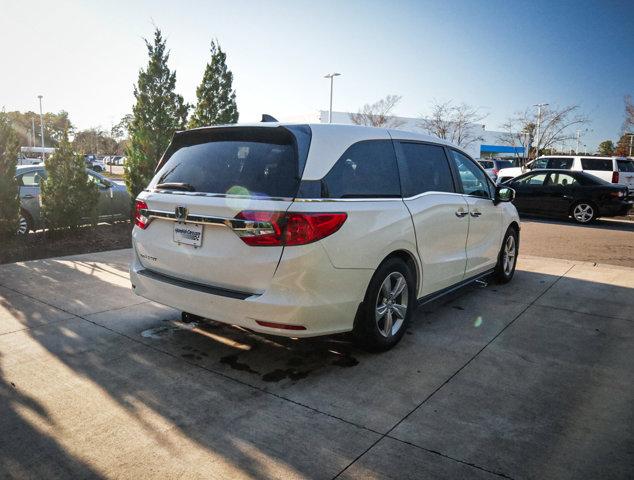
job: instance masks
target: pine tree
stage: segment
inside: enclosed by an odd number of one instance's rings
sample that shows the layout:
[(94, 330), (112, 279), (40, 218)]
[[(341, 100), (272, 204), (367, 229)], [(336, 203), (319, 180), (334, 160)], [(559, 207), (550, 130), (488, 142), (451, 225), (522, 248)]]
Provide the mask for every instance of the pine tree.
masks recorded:
[(16, 171), (16, 166), (19, 150), (19, 141), (10, 121), (9, 117), (3, 109), (0, 113), (0, 239), (7, 238), (16, 234), (18, 227), (19, 212), (20, 208), (19, 191), (18, 185), (15, 179)]
[(226, 65), (226, 54), (217, 42), (212, 39), (210, 48), (211, 58), (205, 69), (202, 81), (196, 90), (197, 104), (189, 123), (190, 128), (214, 125), (237, 123), (239, 115), (236, 103), (236, 94), (232, 87), (233, 75)]
[(137, 84), (134, 88), (135, 104), (133, 108), (133, 117), (129, 127), (130, 140), (126, 148), (125, 180), (127, 188), (133, 199), (148, 185), (154, 173), (155, 168), (168, 145), (175, 131), (185, 128), (188, 106), (184, 101), (182, 96), (175, 93), (176, 73), (171, 71), (168, 66), (169, 53), (166, 49), (166, 42), (162, 36), (161, 31), (157, 28), (154, 35), (154, 43), (145, 41), (150, 59), (145, 70), (140, 70)]
[(47, 179), (41, 183), (41, 213), (43, 221), (48, 228), (54, 230), (66, 228), (75, 228), (81, 224), (96, 223), (96, 210), (99, 197), (99, 193), (97, 185), (89, 179), (83, 157), (74, 153), (71, 144), (68, 139), (68, 134), (65, 132), (55, 152), (45, 160)]

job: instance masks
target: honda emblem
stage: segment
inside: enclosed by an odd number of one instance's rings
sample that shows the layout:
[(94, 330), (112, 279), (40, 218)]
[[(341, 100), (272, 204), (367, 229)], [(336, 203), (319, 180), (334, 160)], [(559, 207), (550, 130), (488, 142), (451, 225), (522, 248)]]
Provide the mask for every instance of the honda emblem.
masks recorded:
[(188, 210), (186, 207), (182, 206), (177, 206), (175, 209), (175, 217), (177, 221), (182, 222), (186, 221), (188, 214)]

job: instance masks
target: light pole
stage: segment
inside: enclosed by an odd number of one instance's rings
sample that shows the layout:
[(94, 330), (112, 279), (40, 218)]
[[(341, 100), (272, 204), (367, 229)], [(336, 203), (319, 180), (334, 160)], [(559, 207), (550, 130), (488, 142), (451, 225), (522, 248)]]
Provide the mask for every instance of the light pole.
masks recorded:
[(581, 131), (579, 130), (577, 130), (576, 133), (576, 148), (575, 153), (578, 154), (579, 150), (580, 139), (580, 135)]
[(634, 133), (630, 133), (632, 134), (628, 134), (630, 138), (629, 151), (629, 157), (632, 157), (633, 147)]
[(342, 75), (339, 73), (333, 72), (335, 73), (328, 74), (323, 77), (325, 78), (329, 78), (330, 80), (330, 95), (329, 112), (328, 123), (332, 123), (332, 111), (333, 93), (333, 89), (334, 77)]
[(44, 141), (44, 125), (43, 121), (42, 104), (42, 100), (43, 96), (42, 95), (38, 95), (40, 110), (40, 121), (41, 125), (40, 126), (41, 134), (42, 156), (42, 160), (46, 159), (45, 158), (44, 150), (45, 146)]
[(547, 103), (539, 103), (541, 104), (536, 104), (533, 106), (538, 107), (537, 123), (536, 130), (536, 150), (535, 157), (536, 159), (539, 155), (540, 128), (541, 118), (541, 108), (550, 105)]

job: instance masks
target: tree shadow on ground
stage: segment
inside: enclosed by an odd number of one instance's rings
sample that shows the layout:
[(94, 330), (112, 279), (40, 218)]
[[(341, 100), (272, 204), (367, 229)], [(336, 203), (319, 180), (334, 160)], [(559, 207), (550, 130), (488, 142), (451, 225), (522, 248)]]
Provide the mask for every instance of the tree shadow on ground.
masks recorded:
[[(422, 309), (410, 330), (414, 339), (379, 357), (358, 351), (345, 336), (299, 341), (272, 337), (211, 323), (196, 327), (216, 338), (179, 326), (172, 334), (179, 350), (149, 342), (140, 333), (176, 322), (179, 317), (168, 311), (152, 320), (137, 319), (138, 327), (104, 323), (88, 314), (43, 325), (21, 306), (5, 300), (2, 306), (22, 322), (27, 330), (0, 337), (0, 395), (1, 407), (0, 465), (8, 476), (46, 478), (117, 476), (150, 476), (205, 475), (266, 478), (331, 478), (380, 437), (371, 432), (267, 392), (279, 375), (288, 390), (317, 388), (324, 378), (354, 383), (354, 369), (341, 369), (360, 361), (377, 366), (376, 382), (382, 382), (381, 371), (418, 371), (421, 384), (434, 373), (428, 365), (441, 365), (468, 346), (473, 354), (514, 320), (510, 317), (485, 329), (474, 328), (474, 321), (492, 316), (493, 303), (478, 307), (479, 288), (471, 287)], [(607, 335), (584, 344), (587, 331), (598, 329), (591, 317), (580, 317), (568, 326), (576, 330), (566, 347), (565, 322), (536, 322), (533, 329), (525, 324), (523, 336), (503, 343), (498, 357), (488, 360), (499, 378), (477, 377), (481, 385), (467, 397), (453, 397), (476, 403), (477, 408), (462, 408), (458, 399), (437, 417), (441, 422), (428, 425), (426, 441), (442, 434), (442, 425), (459, 416), (462, 422), (451, 424), (461, 441), (444, 445), (462, 459), (476, 454), (478, 464), (494, 465), (511, 476), (515, 469), (544, 477), (553, 476), (555, 464), (583, 458), (576, 471), (579, 475), (605, 471), (618, 473), (629, 455), (622, 436), (607, 434), (632, 422), (631, 403), (605, 397), (606, 383), (596, 378), (597, 368), (620, 382), (625, 374), (621, 358), (614, 355), (632, 342), (617, 319), (603, 319)], [(118, 281), (125, 272), (117, 262), (107, 277), (101, 266), (35, 262), (21, 265), (21, 276), (39, 280), (41, 288), (54, 290), (70, 277), (87, 292), (102, 292), (114, 298), (124, 298), (130, 291)], [(533, 289), (516, 302), (527, 302), (554, 282), (557, 276), (520, 272), (520, 285)], [(590, 414), (598, 396), (609, 413), (585, 429), (577, 416)], [(599, 288), (602, 284), (571, 278), (569, 288), (584, 292)], [(609, 286), (613, 302), (626, 302), (631, 288)], [(483, 290), (503, 301), (514, 289), (512, 284)], [(78, 295), (76, 306), (99, 312), (98, 301)], [(401, 389), (416, 388), (396, 381), (382, 386), (396, 397)], [(412, 352), (429, 347), (431, 353), (424, 364)], [(498, 363), (509, 356), (520, 365), (505, 369)], [(453, 323), (434, 319), (453, 313), (461, 319)], [(489, 419), (502, 415), (506, 426), (491, 425)], [(532, 383), (529, 390), (519, 388), (529, 372)], [(343, 401), (342, 392), (332, 391), (332, 403)], [(552, 392), (560, 401), (549, 395), (531, 396), (531, 392)], [(633, 391), (620, 385), (618, 391), (631, 397)], [(572, 453), (566, 449), (570, 436), (583, 440), (571, 442)], [(524, 431), (522, 440), (508, 433)], [(24, 283), (13, 287), (23, 293)], [(602, 464), (609, 457), (613, 466)], [(46, 301), (56, 306), (54, 297)]]

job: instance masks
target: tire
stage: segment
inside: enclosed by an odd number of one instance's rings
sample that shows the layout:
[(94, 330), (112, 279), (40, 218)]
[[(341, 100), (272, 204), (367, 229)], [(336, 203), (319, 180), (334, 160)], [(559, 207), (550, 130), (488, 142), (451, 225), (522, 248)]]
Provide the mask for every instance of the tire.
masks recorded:
[(596, 206), (590, 202), (582, 201), (574, 204), (571, 209), (571, 216), (577, 223), (582, 224), (588, 224), (596, 219), (598, 214)]
[[(353, 335), (356, 343), (366, 350), (378, 352), (390, 349), (400, 341), (408, 325), (416, 306), (415, 277), (403, 260), (396, 258), (392, 258), (385, 261), (378, 267), (369, 284), (364, 300), (359, 309), (353, 329)], [(401, 282), (405, 282), (404, 287)]]
[(17, 235), (20, 236), (28, 234), (32, 229), (32, 221), (29, 214), (21, 210), (20, 213), (19, 224), (17, 232)]
[(506, 231), (498, 257), (498, 261), (496, 265), (494, 275), (497, 282), (502, 284), (510, 282), (512, 280), (516, 268), (517, 258), (519, 250), (519, 236), (517, 230), (511, 226)]

